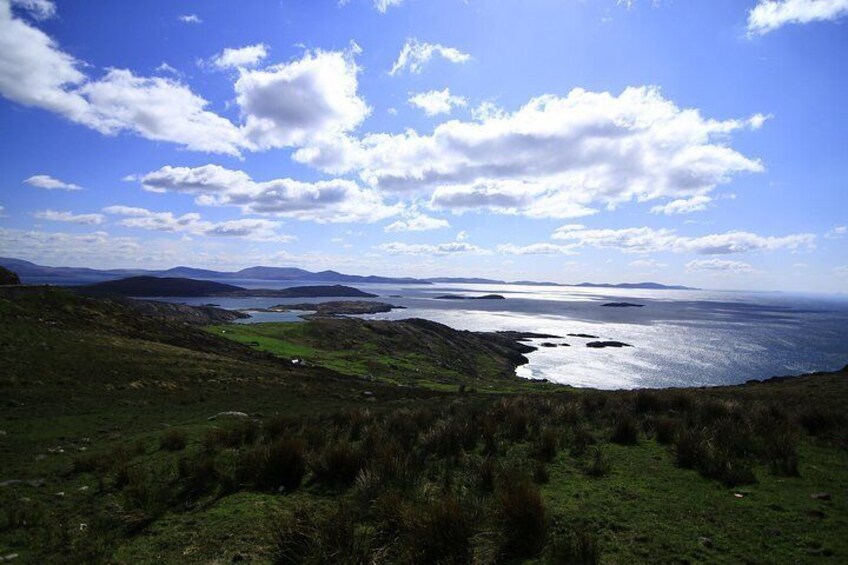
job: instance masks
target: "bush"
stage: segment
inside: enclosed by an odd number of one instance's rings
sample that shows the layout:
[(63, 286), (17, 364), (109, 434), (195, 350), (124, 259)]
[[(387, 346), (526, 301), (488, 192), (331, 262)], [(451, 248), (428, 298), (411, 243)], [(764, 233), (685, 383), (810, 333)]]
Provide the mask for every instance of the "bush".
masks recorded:
[(309, 465), (315, 475), (315, 480), (328, 486), (348, 486), (353, 482), (364, 465), (364, 458), (360, 449), (349, 442), (344, 441), (324, 446), (320, 451), (316, 453), (310, 458)]
[(471, 540), (475, 532), (477, 517), (477, 508), (475, 504), (467, 502), (461, 503), (452, 495), (448, 494), (416, 505), (409, 511), (403, 538), (404, 553), (409, 563), (451, 563), (462, 564), (471, 562)]
[(533, 450), (533, 456), (540, 461), (547, 463), (553, 461), (557, 454), (559, 449), (560, 439), (560, 435), (555, 428), (545, 427), (541, 432), (534, 443)]
[(586, 465), (585, 470), (586, 474), (593, 477), (603, 477), (608, 475), (611, 470), (611, 464), (608, 459), (600, 448), (595, 447), (592, 451), (588, 465)]
[(214, 456), (207, 453), (203, 453), (192, 457), (184, 457), (179, 460), (177, 468), (178, 476), (183, 482), (184, 494), (189, 498), (195, 498), (211, 492), (216, 488), (221, 477), (216, 466)]
[(240, 482), (249, 484), (258, 490), (273, 491), (285, 490), (290, 491), (299, 488), (306, 473), (305, 443), (301, 438), (284, 437), (276, 440), (269, 444), (257, 445), (241, 454), (237, 462), (236, 479)]
[(638, 427), (634, 419), (628, 416), (621, 416), (616, 421), (612, 433), (610, 437), (610, 441), (622, 445), (636, 445), (638, 441)]
[(187, 444), (187, 436), (185, 432), (179, 429), (171, 428), (163, 433), (160, 437), (160, 448), (170, 451), (179, 451), (185, 448)]
[(290, 513), (279, 516), (272, 526), (274, 543), (272, 560), (277, 565), (299, 565), (305, 562), (314, 550), (317, 536), (317, 526), (315, 522), (315, 510), (306, 506), (299, 506)]
[(595, 565), (599, 563), (601, 554), (596, 536), (586, 531), (579, 530), (575, 532), (558, 533), (552, 536), (544, 552), (544, 563), (551, 565)]
[(495, 515), (499, 518), (501, 539), (500, 552), (505, 559), (527, 558), (537, 556), (542, 549), (547, 533), (547, 514), (539, 489), (528, 480), (510, 481), (502, 482), (496, 494), (496, 504)]
[(677, 422), (675, 419), (668, 417), (659, 417), (654, 420), (654, 431), (657, 442), (663, 445), (669, 445), (674, 441), (677, 429)]
[(206, 434), (204, 438), (204, 446), (209, 451), (215, 451), (221, 448), (237, 448), (245, 445), (254, 443), (258, 435), (259, 429), (257, 424), (251, 420), (246, 420), (228, 424), (210, 429)]

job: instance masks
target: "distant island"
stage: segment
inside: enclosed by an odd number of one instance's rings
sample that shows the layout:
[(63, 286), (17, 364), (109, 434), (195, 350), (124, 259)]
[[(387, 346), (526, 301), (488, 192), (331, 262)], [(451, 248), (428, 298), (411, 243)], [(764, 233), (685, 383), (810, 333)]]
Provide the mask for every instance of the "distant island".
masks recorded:
[(107, 281), (75, 287), (76, 292), (89, 295), (106, 295), (140, 297), (265, 297), (292, 298), (341, 297), (372, 298), (378, 296), (352, 287), (341, 285), (317, 286), (303, 286), (280, 289), (250, 289), (223, 283), (185, 278), (142, 276), (136, 276), (113, 281)]
[(505, 300), (504, 296), (496, 294), (490, 294), (479, 296), (466, 296), (451, 294), (436, 296), (435, 299), (442, 300)]
[(89, 268), (43, 266), (22, 259), (0, 257), (0, 266), (11, 270), (18, 274), (24, 284), (43, 284), (80, 285), (140, 276), (150, 276), (162, 278), (184, 278), (223, 281), (231, 280), (235, 282), (250, 280), (316, 282), (350, 284), (368, 284), (372, 283), (401, 285), (464, 284), (514, 285), (519, 286), (560, 286), (659, 290), (699, 290), (690, 287), (649, 282), (613, 284), (585, 282), (573, 285), (552, 282), (523, 280), (511, 281), (473, 277), (437, 277), (431, 278), (387, 277), (372, 275), (350, 275), (331, 270), (315, 272), (293, 267), (254, 266), (236, 271), (218, 271), (181, 266), (163, 270), (119, 269), (104, 270)]
[(580, 284), (568, 285), (563, 286), (584, 287), (606, 288), (627, 289), (665, 290), (701, 290), (697, 288), (679, 285), (668, 285), (652, 282), (628, 283), (620, 283), (616, 284), (604, 283), (597, 283), (585, 282)]
[(641, 308), (645, 305), (626, 302), (608, 302), (610, 303), (605, 303), (601, 305), (602, 307), (623, 308)]
[(320, 303), (304, 303), (288, 305), (283, 304), (260, 310), (270, 312), (305, 311), (312, 311), (314, 314), (303, 316), (307, 318), (316, 317), (330, 317), (350, 315), (376, 314), (389, 312), (395, 309), (406, 309), (402, 306), (396, 306), (388, 303), (368, 301), (332, 301)]

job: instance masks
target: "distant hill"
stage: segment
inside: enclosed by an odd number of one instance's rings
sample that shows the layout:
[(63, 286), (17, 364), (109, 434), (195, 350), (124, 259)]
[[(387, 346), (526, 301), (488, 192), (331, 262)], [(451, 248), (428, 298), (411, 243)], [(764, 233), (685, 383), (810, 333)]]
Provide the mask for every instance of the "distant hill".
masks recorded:
[(584, 287), (611, 288), (626, 289), (638, 289), (661, 290), (700, 290), (696, 288), (679, 285), (666, 285), (652, 282), (630, 283), (621, 283), (617, 284), (584, 282), (579, 284), (571, 285), (567, 285), (565, 286)]
[(195, 297), (225, 294), (246, 290), (241, 287), (216, 282), (181, 278), (138, 276), (112, 281), (108, 281), (81, 286), (77, 290), (85, 294), (130, 296), (139, 297), (163, 297), (167, 296), (180, 297)]
[(288, 298), (343, 297), (368, 298), (377, 296), (352, 287), (341, 285), (315, 286), (303, 286), (280, 289), (249, 289), (238, 286), (217, 282), (184, 278), (143, 276), (139, 276), (111, 281), (107, 281), (74, 287), (79, 293), (90, 295), (103, 295), (133, 297), (265, 297)]
[(319, 282), (346, 284), (398, 284), (421, 285), (444, 284), (477, 284), (542, 285), (630, 289), (675, 290), (698, 290), (690, 287), (649, 282), (615, 284), (586, 282), (574, 285), (563, 285), (559, 283), (523, 280), (510, 282), (496, 279), (469, 277), (441, 277), (421, 279), (408, 277), (387, 277), (372, 275), (350, 275), (331, 270), (314, 272), (294, 267), (255, 266), (236, 271), (218, 271), (179, 266), (163, 270), (125, 269), (102, 270), (86, 268), (42, 266), (25, 260), (0, 257), (0, 265), (17, 273), (24, 284), (47, 284), (76, 285), (100, 282), (138, 276), (173, 277), (222, 281), (257, 280)]

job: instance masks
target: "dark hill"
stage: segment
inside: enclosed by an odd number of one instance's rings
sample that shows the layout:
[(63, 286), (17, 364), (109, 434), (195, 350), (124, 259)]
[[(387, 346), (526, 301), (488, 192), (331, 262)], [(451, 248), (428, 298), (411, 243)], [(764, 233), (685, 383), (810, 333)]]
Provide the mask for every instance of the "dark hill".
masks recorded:
[[(376, 297), (377, 295), (365, 292), (355, 288), (343, 285), (332, 285), (328, 286), (304, 286), (294, 287), (272, 291), (274, 297), (293, 298), (341, 297), (354, 297), (365, 298)], [(250, 290), (245, 291), (239, 291), (239, 295)]]
[(2, 267), (0, 267), (0, 285), (20, 285), (21, 281), (16, 273), (12, 271)]
[(240, 287), (232, 285), (207, 281), (182, 278), (163, 278), (148, 276), (138, 276), (112, 281), (101, 282), (78, 287), (78, 291), (85, 294), (130, 296), (143, 297), (167, 296), (180, 297), (195, 297), (225, 294), (245, 290)]

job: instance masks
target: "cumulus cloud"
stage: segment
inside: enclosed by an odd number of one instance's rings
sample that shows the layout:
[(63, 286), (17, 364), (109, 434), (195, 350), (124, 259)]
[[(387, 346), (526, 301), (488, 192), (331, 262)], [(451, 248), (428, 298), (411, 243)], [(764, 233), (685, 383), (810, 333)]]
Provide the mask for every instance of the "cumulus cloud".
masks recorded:
[(734, 131), (753, 128), (759, 119), (716, 120), (703, 117), (697, 109), (682, 109), (664, 97), (656, 87), (630, 87), (617, 96), (576, 89), (564, 97), (547, 95), (535, 98), (514, 113), (494, 113), (474, 122), (454, 120), (438, 125), (430, 136), (411, 131), (398, 134), (371, 134), (360, 140), (350, 138), (338, 139), (334, 144), (296, 153), (294, 159), (336, 173), (358, 170), (363, 181), (386, 192), (430, 192), (432, 207), (456, 211), (485, 210), (501, 213), (554, 218), (580, 217), (594, 213), (599, 205), (610, 209), (627, 201), (684, 200), (707, 196), (717, 186), (729, 181), (735, 174), (763, 171), (763, 164), (729, 147), (728, 138)]
[(683, 236), (670, 229), (656, 229), (647, 227), (618, 229), (574, 229), (570, 225), (556, 230), (552, 235), (554, 239), (568, 241), (575, 247), (591, 247), (617, 250), (630, 253), (648, 253), (659, 252), (692, 253), (710, 255), (735, 254), (756, 251), (795, 250), (814, 247), (815, 234), (795, 234), (781, 237), (765, 236), (743, 231), (734, 231), (695, 237)]
[(238, 237), (254, 241), (269, 241), (285, 243), (297, 239), (292, 236), (280, 234), (279, 230), (282, 224), (278, 222), (264, 219), (242, 219), (219, 222), (204, 221), (198, 213), (188, 213), (177, 217), (172, 212), (157, 212), (142, 208), (117, 205), (106, 207), (103, 211), (107, 214), (125, 217), (117, 223), (125, 227), (138, 228), (146, 230), (197, 235), (232, 237)]
[(51, 221), (74, 223), (84, 225), (98, 225), (104, 223), (104, 216), (101, 214), (76, 214), (66, 211), (56, 211), (48, 209), (48, 210), (39, 211), (34, 213), (35, 218)]
[(444, 256), (458, 254), (490, 254), (489, 251), (472, 244), (465, 242), (455, 241), (435, 245), (423, 244), (408, 244), (400, 242), (390, 242), (379, 245), (375, 249), (391, 255), (429, 255)]
[(78, 91), (89, 103), (89, 125), (105, 133), (113, 134), (123, 131), (131, 131), (147, 139), (177, 143), (193, 150), (237, 155), (242, 144), (240, 129), (227, 119), (205, 109), (208, 104), (206, 100), (192, 92), (190, 88), (176, 80), (160, 77), (149, 78), (137, 76), (130, 70), (111, 69), (99, 80), (85, 84)]
[(259, 149), (263, 149), (301, 145), (311, 140), (338, 136), (355, 128), (367, 117), (371, 110), (357, 92), (359, 68), (353, 57), (360, 51), (354, 44), (347, 52), (314, 51), (306, 53), (302, 59), (260, 70), (243, 71), (235, 86), (237, 101), (246, 117), (244, 131), (247, 141)]
[(848, 235), (848, 226), (837, 226), (824, 235), (828, 239), (840, 239)]
[(759, 0), (756, 6), (749, 12), (747, 26), (749, 35), (762, 35), (768, 33), (788, 24), (803, 24), (820, 21), (835, 21), (848, 15), (848, 0)]
[(41, 174), (32, 176), (24, 180), (23, 182), (31, 186), (32, 186), (49, 190), (60, 190), (73, 191), (82, 190), (82, 187), (75, 184), (65, 182), (54, 178), (48, 175)]
[(54, 3), (50, 0), (12, 0), (13, 5), (27, 11), (34, 19), (41, 20), (50, 19), (56, 15), (56, 8)]
[(496, 246), (499, 253), (513, 255), (550, 255), (557, 254), (574, 255), (576, 252), (573, 245), (559, 245), (547, 243), (537, 243), (524, 246), (519, 246), (512, 244), (505, 244)]
[(441, 91), (433, 90), (426, 92), (415, 94), (409, 98), (409, 103), (423, 110), (429, 116), (434, 116), (440, 114), (450, 114), (453, 108), (459, 106), (465, 106), (467, 102), (465, 98), (451, 94), (448, 87)]
[(646, 271), (653, 271), (662, 268), (666, 267), (667, 265), (656, 260), (652, 258), (648, 258), (644, 259), (638, 259), (631, 262), (627, 265), (635, 269)]
[(435, 230), (450, 227), (449, 222), (443, 219), (436, 218), (419, 213), (412, 216), (395, 222), (385, 227), (385, 232), (395, 232), (424, 231)]
[(704, 195), (698, 195), (690, 198), (674, 200), (663, 205), (658, 205), (651, 208), (651, 213), (671, 215), (689, 213), (706, 210), (709, 205), (712, 201), (711, 197)]
[(211, 59), (211, 64), (221, 69), (242, 68), (250, 67), (254, 66), (267, 57), (268, 47), (264, 44), (256, 44), (238, 48), (226, 48)]
[[(108, 69), (102, 77), (96, 78), (83, 72), (85, 64), (62, 50), (48, 35), (14, 14), (9, 0), (0, 0), (0, 95), (22, 105), (48, 110), (75, 122), (109, 135), (130, 132), (148, 139), (175, 143), (192, 150), (237, 155), (245, 150), (254, 151), (299, 145), (347, 133), (359, 125), (371, 110), (357, 94), (357, 67), (354, 58), (361, 50), (354, 44), (345, 52), (307, 52), (302, 59), (262, 69), (247, 70), (248, 66), (259, 62), (268, 52), (264, 44), (225, 50), (214, 59), (214, 64), (224, 67), (238, 67), (242, 70), (234, 87), (243, 122), (238, 125), (208, 109), (208, 102), (176, 77), (144, 77), (126, 69)], [(172, 68), (160, 66), (157, 72), (169, 72)]]
[(391, 7), (399, 6), (406, 0), (374, 0), (374, 6), (380, 13), (384, 13)]
[(178, 20), (183, 23), (192, 24), (198, 24), (202, 23), (202, 19), (195, 14), (184, 14), (178, 16)]
[(19, 258), (52, 264), (58, 263), (63, 265), (82, 264), (88, 265), (101, 264), (105, 259), (118, 258), (128, 261), (145, 262), (151, 258), (151, 251), (149, 246), (142, 245), (133, 238), (113, 237), (103, 231), (80, 234), (48, 232), (33, 230), (21, 230), (0, 228), (0, 253), (5, 256), (12, 255)]
[(309, 183), (286, 178), (257, 182), (244, 172), (232, 170), (212, 164), (194, 168), (166, 166), (141, 177), (142, 186), (151, 192), (175, 192), (195, 195), (197, 204), (217, 206), (239, 206), (244, 213), (264, 214), (325, 222), (374, 222), (399, 214), (403, 207), (399, 205), (387, 206), (376, 191), (361, 187), (353, 181), (337, 179)]
[(438, 56), (450, 62), (459, 64), (467, 62), (471, 59), (470, 55), (452, 47), (447, 47), (440, 44), (428, 43), (411, 38), (406, 41), (400, 53), (389, 74), (394, 75), (406, 71), (412, 74), (419, 74), (425, 65), (430, 62), (433, 57)]
[(689, 261), (686, 265), (686, 269), (690, 271), (695, 271), (730, 274), (754, 274), (759, 272), (749, 264), (744, 262), (718, 259), (705, 259)]

